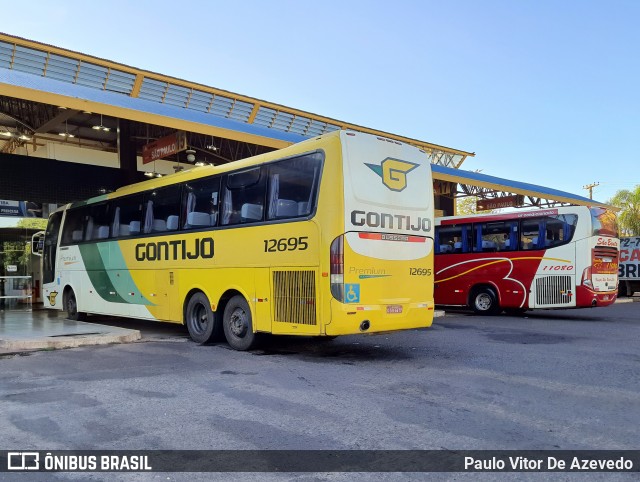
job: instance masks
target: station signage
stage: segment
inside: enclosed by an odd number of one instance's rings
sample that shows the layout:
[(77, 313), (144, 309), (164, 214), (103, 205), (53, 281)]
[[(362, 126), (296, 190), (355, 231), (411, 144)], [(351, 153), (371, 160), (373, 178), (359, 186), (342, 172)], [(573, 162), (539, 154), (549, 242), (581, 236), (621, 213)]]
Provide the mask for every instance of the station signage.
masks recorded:
[(5, 200), (0, 200), (0, 216), (23, 216), (24, 214), (23, 212), (24, 210), (19, 201)]
[(512, 207), (516, 207), (524, 205), (524, 195), (509, 195), (511, 196), (498, 197), (500, 198), (482, 199), (478, 200), (476, 204), (476, 211), (484, 211), (503, 208)]
[(142, 150), (143, 164), (167, 157), (187, 149), (186, 133), (183, 131), (178, 131), (173, 134), (159, 139), (143, 146)]

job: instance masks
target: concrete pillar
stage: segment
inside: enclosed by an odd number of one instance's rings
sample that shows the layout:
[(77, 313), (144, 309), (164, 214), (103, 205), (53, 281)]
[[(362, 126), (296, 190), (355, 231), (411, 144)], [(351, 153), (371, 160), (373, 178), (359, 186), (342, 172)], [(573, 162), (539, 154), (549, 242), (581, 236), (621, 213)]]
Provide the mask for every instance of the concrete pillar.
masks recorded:
[(134, 183), (139, 181), (140, 179), (137, 169), (136, 144), (131, 138), (131, 121), (122, 119), (118, 119), (117, 140), (119, 161), (121, 173), (122, 184), (125, 185)]

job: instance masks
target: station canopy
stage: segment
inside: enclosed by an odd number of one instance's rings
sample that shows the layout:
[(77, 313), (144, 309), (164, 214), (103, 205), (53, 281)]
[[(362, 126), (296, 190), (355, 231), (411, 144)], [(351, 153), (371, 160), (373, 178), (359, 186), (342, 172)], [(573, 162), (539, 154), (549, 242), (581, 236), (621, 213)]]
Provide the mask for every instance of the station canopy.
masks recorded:
[[(459, 169), (466, 158), (474, 153), (364, 127), (247, 96), (152, 72), (22, 38), (0, 33), (0, 153), (32, 154), (35, 150), (54, 144), (63, 144), (116, 153), (119, 148), (118, 130), (122, 119), (130, 123), (130, 139), (139, 155), (146, 144), (178, 131), (186, 132), (188, 146), (195, 151), (197, 161), (212, 164), (231, 162), (292, 144), (314, 136), (341, 129), (364, 132), (410, 144), (422, 149), (430, 155), (435, 179), (458, 184), (452, 196), (500, 197), (509, 193), (524, 194), (531, 205), (546, 206), (556, 203), (601, 204), (576, 195), (544, 187), (479, 174)], [(165, 158), (174, 163), (178, 154)]]
[(605, 204), (585, 197), (543, 186), (506, 179), (471, 171), (432, 164), (433, 179), (457, 184), (457, 190), (449, 194), (454, 197), (475, 196), (481, 199), (498, 200), (520, 194), (523, 198), (522, 206), (548, 207), (566, 205), (581, 205), (610, 207)]

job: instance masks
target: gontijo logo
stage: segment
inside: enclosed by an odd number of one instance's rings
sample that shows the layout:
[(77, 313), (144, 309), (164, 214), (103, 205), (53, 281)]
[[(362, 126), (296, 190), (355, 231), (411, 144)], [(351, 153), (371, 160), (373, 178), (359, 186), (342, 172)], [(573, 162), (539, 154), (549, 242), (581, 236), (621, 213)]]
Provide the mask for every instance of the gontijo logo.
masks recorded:
[(379, 165), (364, 163), (372, 170), (381, 177), (384, 185), (391, 190), (400, 192), (405, 189), (407, 185), (407, 178), (406, 174), (420, 165), (392, 158), (387, 158)]

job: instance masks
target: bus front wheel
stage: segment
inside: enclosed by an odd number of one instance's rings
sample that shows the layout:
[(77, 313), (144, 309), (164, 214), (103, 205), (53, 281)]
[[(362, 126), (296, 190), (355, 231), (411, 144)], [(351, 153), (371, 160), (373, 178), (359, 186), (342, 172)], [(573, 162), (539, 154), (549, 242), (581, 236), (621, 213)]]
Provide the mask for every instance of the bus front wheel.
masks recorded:
[(189, 334), (193, 341), (200, 343), (206, 343), (215, 339), (218, 334), (216, 327), (216, 317), (211, 308), (208, 298), (202, 293), (196, 293), (190, 298), (186, 308), (185, 315), (186, 323)]
[(228, 343), (233, 349), (241, 351), (249, 350), (255, 346), (257, 341), (257, 336), (253, 329), (251, 312), (248, 304), (242, 296), (236, 295), (230, 299), (225, 308), (223, 318), (223, 323), (224, 333)]
[(500, 312), (500, 309), (497, 297), (494, 290), (488, 287), (482, 287), (475, 290), (472, 299), (472, 307), (475, 313), (481, 315), (494, 315)]
[(71, 320), (78, 321), (84, 320), (86, 318), (86, 314), (78, 311), (77, 300), (74, 292), (71, 288), (66, 295), (65, 303), (65, 307), (67, 312), (67, 318)]

